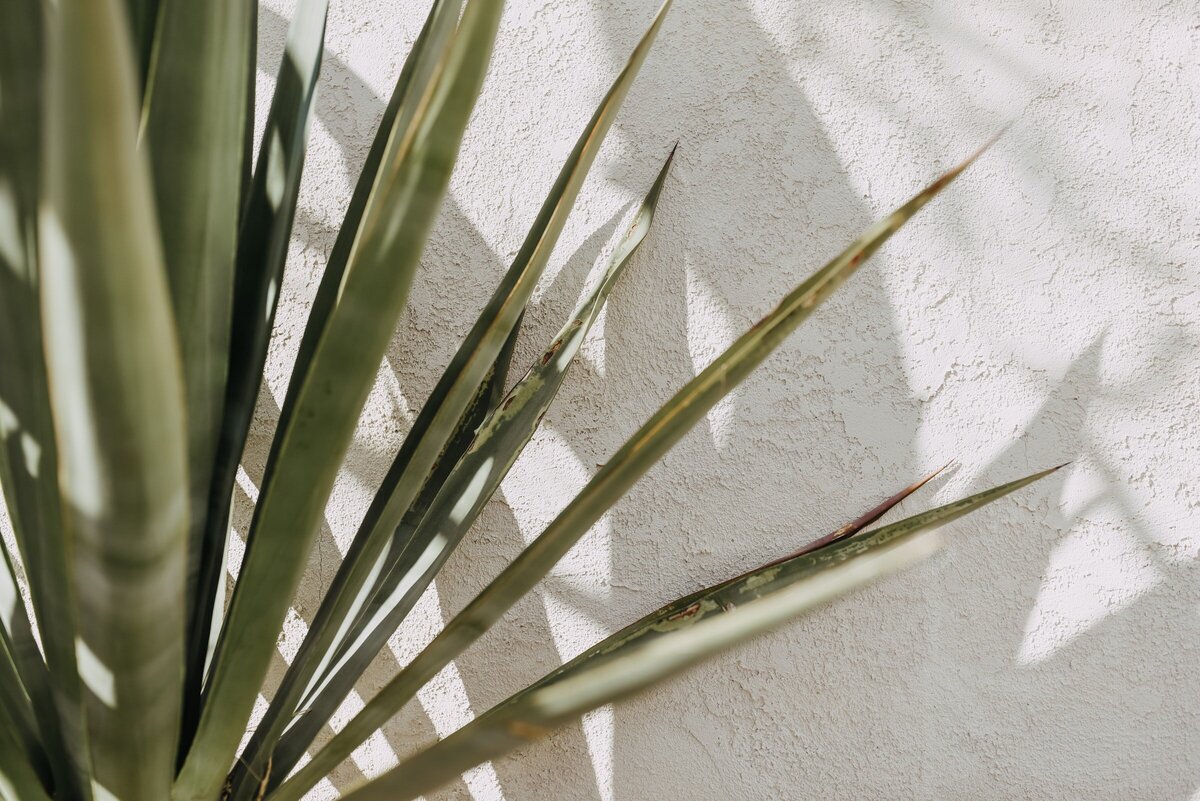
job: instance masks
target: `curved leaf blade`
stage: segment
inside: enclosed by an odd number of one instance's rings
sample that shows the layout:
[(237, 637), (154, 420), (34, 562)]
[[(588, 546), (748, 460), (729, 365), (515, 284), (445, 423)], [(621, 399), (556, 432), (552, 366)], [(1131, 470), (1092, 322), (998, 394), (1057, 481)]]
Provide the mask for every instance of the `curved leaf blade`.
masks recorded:
[(57, 479), (58, 463), (48, 393), (38, 292), (37, 217), (42, 152), (44, 8), (40, 0), (14, 0), (0, 5), (0, 179), (0, 267), (0, 479), (21, 560), (25, 571), (51, 674), (44, 665), (23, 610), (14, 609), (9, 629), (15, 664), (32, 699), (38, 726), (58, 785), (66, 791), (80, 787), (86, 756), (81, 726), (82, 695), (75, 664), (74, 644), (75, 628), (66, 552), (60, 518)]
[[(247, 56), (258, 5), (247, 0), (163, 0), (135, 4), (152, 24), (157, 13), (156, 50), (146, 83), (140, 143), (150, 162), (166, 269), (183, 361), (188, 432), (189, 532), (187, 601), (189, 622), (197, 616), (197, 579), (207, 552), (212, 550), (207, 522), (212, 478), (222, 426), (229, 362), (235, 261), (248, 107), (244, 96), (249, 83)], [(189, 712), (185, 730), (193, 727), (199, 684), (193, 673), (185, 690)], [(197, 651), (194, 626), (189, 626), (189, 651)], [(225, 521), (219, 529), (223, 547)]]
[(302, 0), (291, 23), (264, 134), (264, 151), (249, 187), (238, 239), (224, 408), (208, 497), (204, 532), (192, 544), (189, 581), (191, 606), (188, 630), (188, 653), (182, 746), (187, 748), (199, 718), (201, 686), (216, 643), (213, 638), (214, 620), (220, 613), (229, 522), (235, 481), (262, 381), (301, 183), (316, 84), (321, 69), (328, 0)]
[[(435, 0), (402, 68), (360, 174), (317, 291), (292, 372), (292, 384), (299, 384), (311, 364), (318, 341), (337, 302), (351, 250), (358, 233), (390, 139), (401, 126), (413, 119), (413, 108), (421, 101), (420, 87), (431, 81), (432, 54), (444, 50), (462, 9), (462, 0)], [(231, 799), (242, 801), (256, 791), (268, 769), (263, 751), (265, 743), (273, 743), (295, 704), (295, 685), (307, 679), (298, 673), (309, 664), (317, 637), (307, 635), (230, 775)], [(218, 466), (223, 472), (214, 484), (214, 499), (222, 501), (227, 516), (237, 469), (259, 389), (270, 329), (268, 325), (263, 333), (261, 356), (244, 370), (245, 387), (235, 412), (238, 418), (227, 417), (237, 434)], [(277, 240), (279, 277), (270, 279), (279, 287), (290, 235), (290, 217), (287, 232)], [(332, 583), (330, 591), (344, 583), (353, 552), (345, 557)], [(325, 628), (330, 609), (322, 603), (309, 630)], [(291, 415), (290, 401), (285, 401), (278, 428), (282, 431)], [(258, 304), (275, 295), (260, 278), (257, 289), (263, 295)], [(248, 294), (247, 311), (254, 315), (257, 306)], [(321, 0), (321, 15), (324, 19), (329, 2)], [(314, 12), (318, 3), (311, 3), (300, 11)], [(293, 27), (303, 21), (298, 14)], [(299, 173), (294, 190), (299, 190)], [(286, 196), (294, 202), (293, 193)]]
[(4, 563), (4, 570), (0, 571), (0, 712), (7, 716), (6, 726), (24, 750), (28, 762), (44, 787), (53, 787), (51, 769), (42, 741), (31, 695), (38, 699), (38, 704), (48, 706), (38, 711), (44, 716), (53, 717), (54, 712), (47, 671), (34, 638), (21, 596), (15, 568), (6, 543), (0, 542), (0, 556)]
[(503, 4), (497, 0), (472, 0), (447, 48), (430, 53), (430, 82), (422, 85), (410, 119), (400, 114), (400, 125), (391, 137), (356, 240), (350, 254), (337, 302), (330, 312), (306, 373), (289, 390), (291, 416), (285, 415), (270, 456), (238, 580), (218, 646), (197, 734), (175, 786), (174, 798), (207, 801), (219, 792), (275, 649), (275, 640), (301, 575), (342, 458), (407, 295), (432, 222), (445, 191), (464, 130), (483, 79)]
[(296, 764), (314, 738), (462, 540), (532, 436), (557, 393), (572, 362), (621, 274), (648, 234), (657, 204), (674, 156), (674, 149), (657, 177), (623, 240), (618, 244), (597, 283), (550, 345), (486, 420), (464, 456), (446, 480), (411, 539), (408, 549), (385, 573), (338, 654), (336, 662), (304, 703), (298, 718), (284, 734), (273, 756), (273, 766), (284, 776)]
[(778, 592), (733, 611), (683, 630), (539, 689), (470, 724), (444, 740), (410, 758), (390, 772), (343, 796), (354, 801), (407, 801), (427, 793), (475, 765), (493, 759), (545, 735), (557, 727), (592, 709), (627, 697), (749, 639), (772, 630), (847, 593), (930, 556), (941, 543), (927, 535), (921, 538), (906, 538), (887, 547), (829, 567)]
[(738, 608), (749, 602), (784, 589), (827, 568), (889, 546), (899, 539), (941, 527), (1054, 473), (1061, 467), (1055, 467), (972, 495), (866, 533), (859, 533), (868, 523), (860, 523), (864, 519), (876, 519), (933, 477), (936, 473), (909, 487), (855, 521), (788, 556), (728, 580), (670, 602), (598, 643), (487, 713), (501, 710), (504, 705), (518, 701), (533, 691), (566, 678), (649, 642)]
[(514, 261), (430, 395), (377, 494), (330, 587), (289, 674), (269, 732), (262, 738), (267, 748), (282, 728), (284, 712), (299, 701), (301, 692), (327, 664), (340, 635), (346, 631), (362, 602), (364, 588), (369, 588), (400, 523), (417, 498), (472, 401), (479, 396), (482, 387), (514, 329), (552, 253), (589, 170), (658, 33), (670, 4), (666, 2), (599, 106), (564, 165)]
[(857, 241), (786, 296), (780, 305), (736, 341), (704, 371), (682, 388), (621, 447), (547, 529), (445, 627), (432, 643), (379, 692), (330, 742), (276, 792), (281, 801), (295, 801), (413, 698), (417, 690), (481, 636), (522, 597), (533, 588), (602, 515), (721, 399), (756, 367), (894, 233), (953, 180), (981, 153), (982, 149), (937, 179), (888, 217), (871, 226)]
[(185, 426), (181, 370), (146, 164), (137, 151), (135, 125), (138, 96), (123, 7), (114, 0), (62, 3), (48, 19), (51, 33), (48, 62), (44, 197), (40, 217), (42, 307), (51, 401), (57, 438), (63, 522), (72, 557), (79, 676), (86, 688), (83, 717), (88, 733), (91, 783), (123, 801), (160, 800), (168, 793), (174, 770), (182, 674), (185, 548), (188, 515)]
[(25, 745), (22, 741), (13, 721), (4, 705), (0, 703), (0, 788), (3, 788), (5, 798), (10, 796), (16, 801), (50, 801), (50, 797), (37, 771), (29, 760)]

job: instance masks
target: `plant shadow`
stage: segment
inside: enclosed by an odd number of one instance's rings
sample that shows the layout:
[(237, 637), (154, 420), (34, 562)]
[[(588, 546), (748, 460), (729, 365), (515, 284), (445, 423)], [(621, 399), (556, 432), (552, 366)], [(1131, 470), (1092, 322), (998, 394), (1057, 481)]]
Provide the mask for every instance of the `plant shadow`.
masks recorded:
[[(1116, 510), (1157, 577), (1147, 589), (1048, 653), (1025, 659), (1030, 625), (1073, 523), (1051, 503), (1072, 469), (969, 519), (937, 560), (870, 589), (585, 723), (573, 725), (430, 796), (431, 801), (512, 797), (634, 801), (649, 797), (753, 798), (994, 797), (997, 786), (1013, 797), (1067, 797), (1083, 782), (1107, 799), (1147, 797), (1141, 779), (1156, 774), (1155, 796), (1188, 797), (1197, 771), (1172, 768), (1173, 755), (1200, 753), (1200, 712), (1186, 676), (1197, 668), (1197, 622), (1178, 610), (1198, 600), (1191, 562), (1166, 559), (1134, 507)], [(529, 449), (405, 626), (357, 685), (362, 699), (378, 690), (410, 654), (509, 562), (625, 437), (766, 309), (900, 197), (877, 198), (858, 189), (802, 82), (748, 3), (705, 0), (691, 13), (670, 18), (595, 170), (628, 201), (643, 192), (664, 146), (677, 137), (681, 148), (653, 233), (608, 302), (601, 347), (581, 358)], [(1099, 502), (1120, 504), (1120, 469), (1089, 441), (1092, 418), (1077, 398), (1102, 386), (1099, 341), (1081, 353), (1007, 447), (996, 455), (921, 453), (917, 439), (926, 411), (906, 373), (888, 275), (927, 275), (888, 249), (872, 262), (640, 482), (550, 576), (381, 733), (392, 755), (402, 757), (448, 733), (441, 706), (468, 720), (604, 635), (672, 598), (774, 558), (827, 531), (934, 464), (959, 456), (971, 464), (937, 493), (943, 500), (1071, 457), (1104, 480)], [(489, 217), (481, 227), (451, 195), (433, 235), (410, 304), (388, 355), (384, 379), (352, 449), (327, 519), (357, 521), (417, 409), (506, 265), (504, 251), (480, 230), (520, 228)], [(592, 260), (618, 227), (620, 212), (588, 205), (528, 314), (513, 369), (526, 365), (574, 304)], [(316, 113), (348, 175), (355, 175), (384, 104), (352, 66), (328, 54)], [(643, 0), (590, 5), (609, 62), (620, 64), (653, 9)], [(296, 604), (301, 620), (314, 611), (347, 536), (325, 527)], [(304, 253), (327, 253), (336, 230), (302, 207), (295, 233)], [(263, 391), (246, 472), (260, 471), (274, 423), (272, 392)], [(548, 68), (544, 110), (572, 99), (553, 80), (585, 67), (582, 57)], [(540, 130), (520, 143), (517, 163), (559, 153)], [(1113, 675), (1164, 643), (1177, 644), (1172, 657), (1147, 661), (1136, 682)], [(970, 225), (950, 218), (947, 235), (975, 252), (986, 246)], [(365, 771), (349, 760), (329, 779), (339, 793), (363, 781)], [(281, 41), (287, 22), (264, 6), (259, 29), (264, 41)], [(953, 142), (954, 153), (919, 153), (930, 173), (975, 143)], [(300, 273), (283, 296), (301, 304), (313, 277)], [(526, 57), (499, 66), (516, 88)], [(728, 33), (715, 53), (704, 29), (714, 24)], [(510, 24), (496, 50), (517, 46), (521, 31)], [(893, 99), (880, 93), (863, 101), (894, 114)], [(262, 68), (275, 69), (266, 47)]]

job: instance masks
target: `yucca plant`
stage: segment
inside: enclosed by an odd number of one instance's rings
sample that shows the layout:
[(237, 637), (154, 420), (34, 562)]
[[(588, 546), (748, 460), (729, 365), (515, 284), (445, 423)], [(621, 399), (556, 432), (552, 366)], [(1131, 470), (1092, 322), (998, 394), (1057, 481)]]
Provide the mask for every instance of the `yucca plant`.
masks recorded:
[[(550, 525), (322, 748), (313, 740), (458, 545), (534, 433), (614, 285), (646, 236), (671, 170), (669, 157), (610, 260), (557, 337), (514, 386), (505, 388), (522, 315), (596, 155), (669, 9), (666, 2), (576, 143), (515, 259), (424, 405), (366, 513), (299, 651), (248, 742), (239, 748), (359, 414), (404, 305), (483, 79), (503, 6), (500, 0), (436, 0), (398, 79), (331, 252), (298, 351), (235, 582), (225, 598), (231, 498), (260, 387), (295, 212), (322, 49), (328, 0), (299, 0), (256, 159), (253, 128), (257, 2), (250, 0), (5, 0), (0, 15), (0, 472), (17, 550), (5, 548), (0, 587), (0, 796), (27, 801), (298, 800), (506, 613), (649, 468), (969, 162), (951, 169), (813, 274), (637, 430)], [(599, 705), (621, 698), (927, 553), (935, 544), (924, 533), (1046, 475), (1039, 473), (882, 528), (866, 529), (919, 484), (794, 555), (665, 605), (354, 793), (355, 798), (413, 799), (464, 771)]]

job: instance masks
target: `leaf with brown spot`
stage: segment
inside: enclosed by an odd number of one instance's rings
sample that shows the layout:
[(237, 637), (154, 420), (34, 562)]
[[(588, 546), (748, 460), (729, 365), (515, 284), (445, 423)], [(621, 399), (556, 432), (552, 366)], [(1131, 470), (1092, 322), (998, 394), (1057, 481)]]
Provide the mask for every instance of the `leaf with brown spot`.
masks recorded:
[[(613, 252), (595, 288), (581, 303), (555, 339), (557, 359), (540, 357), (480, 428), (470, 447), (445, 481), (401, 558), (388, 567), (337, 654), (333, 665), (305, 700), (298, 719), (281, 739), (275, 756), (284, 773), (290, 770), (374, 656), (381, 649), (457, 546), (533, 435), (565, 379), (568, 370), (611, 291), (650, 230), (656, 208), (673, 160), (668, 157), (632, 222), (630, 232)], [(460, 501), (470, 493), (472, 498), (460, 509)]]
[[(345, 796), (354, 801), (404, 801), (425, 794), (479, 763), (501, 756), (525, 743), (529, 732), (542, 734), (594, 708), (622, 698), (666, 678), (719, 651), (779, 625), (848, 590), (858, 587), (928, 552), (930, 545), (920, 542), (923, 535), (1057, 471), (1056, 467), (976, 494), (859, 536), (848, 538), (765, 567), (674, 602), (618, 632), (524, 690), (507, 699), (448, 738), (403, 761), (397, 768)], [(928, 478), (897, 495), (907, 495)]]
[(757, 326), (745, 334), (655, 413), (617, 452), (535, 541), (445, 626), (439, 635), (370, 701), (329, 743), (277, 791), (279, 801), (296, 801), (325, 774), (345, 758), (414, 697), (418, 690), (481, 636), (542, 579), (579, 539), (664, 455), (735, 386), (768, 357), (804, 320), (854, 272), (855, 258), (873, 254), (944, 187), (971, 164), (982, 148), (888, 216), (873, 225), (844, 251), (796, 288)]

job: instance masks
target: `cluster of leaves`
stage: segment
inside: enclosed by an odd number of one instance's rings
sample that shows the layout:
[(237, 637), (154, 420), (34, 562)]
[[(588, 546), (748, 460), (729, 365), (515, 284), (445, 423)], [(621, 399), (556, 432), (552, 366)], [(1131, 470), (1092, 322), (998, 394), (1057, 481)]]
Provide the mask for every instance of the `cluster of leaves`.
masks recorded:
[[(250, 0), (6, 0), (0, 12), (0, 474), (17, 545), (0, 574), (0, 796), (23, 801), (198, 801), (300, 798), (521, 599), (622, 495), (894, 233), (967, 166), (956, 166), (812, 275), (638, 429), (555, 520), (304, 766), (295, 770), (315, 737), (454, 551), (536, 430), (614, 285), (647, 234), (672, 163), (668, 157), (623, 241), (557, 337), (511, 390), (504, 390), (523, 314), (593, 161), (669, 10), (666, 2), (580, 136), (510, 267), (428, 398), (374, 498), (297, 654), (248, 743), (238, 751), (356, 422), (405, 302), (485, 74), (503, 5), (501, 0), (437, 0), (404, 65), (333, 246), (302, 338), (231, 596), (225, 588), (231, 497), (262, 379), (304, 164), (306, 138), (321, 61), (328, 0), (298, 0), (257, 159), (253, 131), (257, 3)], [(871, 532), (865, 529), (916, 486), (798, 554), (669, 604), (633, 624), (353, 794), (362, 798), (412, 799), (463, 771), (596, 706), (618, 699), (926, 553), (931, 541), (917, 536), (1037, 479), (1041, 473)], [(23, 573), (33, 617), (19, 597)]]

